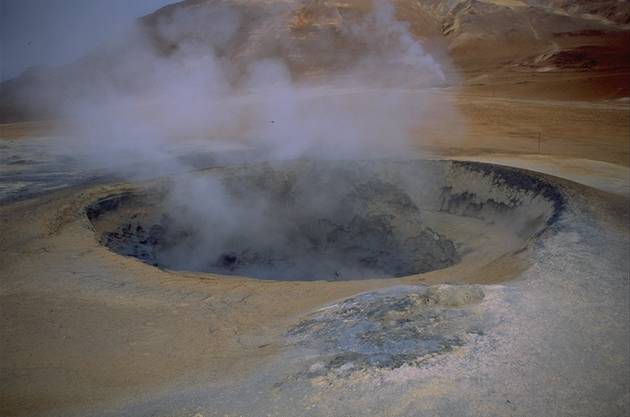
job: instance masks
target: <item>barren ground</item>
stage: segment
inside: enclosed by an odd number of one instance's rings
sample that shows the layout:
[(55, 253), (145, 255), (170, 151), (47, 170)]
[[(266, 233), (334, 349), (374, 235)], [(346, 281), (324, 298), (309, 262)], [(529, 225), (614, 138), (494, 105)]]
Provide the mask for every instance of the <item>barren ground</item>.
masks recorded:
[[(0, 129), (0, 318), (0, 416), (136, 415), (159, 416), (311, 416), (526, 415), (621, 416), (630, 412), (629, 292), (630, 104), (627, 98), (588, 97), (577, 74), (523, 72), (511, 78), (496, 70), (481, 82), (467, 81), (461, 90), (432, 91), (436, 101), (455, 102), (464, 123), (450, 129), (438, 120), (417, 134), (414, 144), (422, 158), (480, 161), (521, 168), (549, 175), (568, 201), (565, 211), (551, 229), (531, 240), (525, 248), (498, 259), (480, 258), (437, 271), (401, 278), (339, 282), (273, 282), (206, 274), (165, 271), (117, 254), (100, 245), (82, 209), (99, 198), (133, 186), (80, 168), (48, 151), (53, 122), (1, 124)], [(444, 325), (457, 336), (466, 329), (465, 341), (442, 354), (428, 355), (421, 364), (398, 367), (370, 366), (345, 357), (337, 368), (328, 362), (331, 346), (314, 341), (331, 339), (338, 345), (348, 322), (376, 319), (343, 312), (349, 297), (364, 311), (399, 311), (402, 319), (429, 320), (421, 308), (391, 306), (391, 300), (427, 299), (438, 310), (462, 313)], [(474, 295), (481, 289), (483, 296), (453, 303), (439, 294), (452, 287), (430, 287), (437, 284), (455, 284)], [(195, 168), (213, 166), (231, 151), (220, 143)], [(505, 242), (493, 236), (486, 243), (499, 247)], [(370, 98), (372, 93), (358, 91), (357, 99)], [(356, 294), (383, 289), (384, 293)]]
[[(579, 192), (592, 200), (580, 198), (581, 216), (593, 229), (585, 233), (576, 225), (549, 238), (543, 248), (476, 268), (454, 267), (410, 278), (337, 283), (271, 282), (167, 272), (115, 254), (98, 244), (85, 219), (78, 216), (81, 206), (115, 186), (78, 186), (2, 207), (3, 343), (3, 415), (53, 415), (129, 406), (132, 414), (162, 415), (162, 410), (182, 415), (231, 413), (248, 414), (261, 404), (281, 416), (305, 406), (304, 415), (330, 415), (333, 411), (362, 414), (363, 406), (379, 407), (352, 388), (356, 403), (321, 406), (320, 398), (330, 388), (303, 388), (304, 403), (284, 400), (269, 403), (279, 388), (255, 378), (286, 378), (284, 367), (276, 363), (286, 352), (282, 341), (284, 332), (301, 317), (320, 306), (366, 290), (389, 287), (397, 283), (517, 283), (488, 287), (486, 298), (495, 292), (514, 292), (517, 299), (530, 286), (560, 285), (550, 301), (551, 293), (511, 307), (511, 314), (525, 307), (533, 315), (552, 315), (565, 332), (561, 317), (587, 314), (591, 321), (597, 304), (615, 309), (614, 316), (591, 328), (581, 323), (581, 331), (614, 332), (596, 337), (599, 341), (615, 339), (614, 353), (602, 352), (602, 346), (585, 347), (577, 339), (558, 351), (568, 367), (558, 370), (521, 374), (536, 362), (549, 357), (548, 343), (561, 343), (554, 337), (546, 339), (547, 325), (535, 332), (528, 353), (506, 352), (511, 361), (527, 360), (509, 376), (480, 375), (466, 364), (447, 366), (438, 380), (469, 374), (484, 381), (478, 387), (502, 382), (493, 396), (494, 412), (524, 415), (538, 410), (538, 383), (548, 387), (551, 380), (568, 390), (564, 402), (586, 395), (580, 386), (566, 388), (562, 379), (605, 378), (599, 389), (613, 395), (605, 386), (610, 383), (622, 391), (627, 369), (627, 339), (627, 266), (627, 208), (628, 188), (628, 108), (625, 103), (564, 103), (461, 95), (447, 99), (458, 100), (471, 128), (466, 137), (445, 148), (433, 145), (424, 154), (434, 158), (470, 159), (520, 167), (561, 177), (589, 186)], [(374, 414), (411, 415), (415, 402), (432, 403), (440, 398), (453, 398), (451, 381), (419, 386), (404, 382), (406, 409), (384, 408)], [(33, 140), (4, 129), (5, 155)], [(488, 403), (480, 397), (463, 413), (481, 416)], [(562, 285), (580, 285), (581, 279), (596, 287), (580, 295)], [(628, 408), (626, 396), (605, 405), (614, 413)], [(237, 406), (249, 389), (271, 389)], [(613, 361), (618, 377), (598, 375), (609, 366), (599, 361)], [(517, 132), (544, 131), (540, 153), (535, 136)], [(400, 376), (395, 372), (378, 378), (426, 378), (421, 376)], [(5, 183), (10, 182), (13, 167), (4, 167)], [(576, 365), (586, 360), (592, 363), (588, 370)], [(550, 284), (553, 275), (566, 284)], [(353, 381), (364, 391), (367, 383)], [(71, 173), (67, 182), (77, 182)], [(567, 268), (579, 268), (569, 275)], [(605, 246), (606, 254), (596, 254)]]

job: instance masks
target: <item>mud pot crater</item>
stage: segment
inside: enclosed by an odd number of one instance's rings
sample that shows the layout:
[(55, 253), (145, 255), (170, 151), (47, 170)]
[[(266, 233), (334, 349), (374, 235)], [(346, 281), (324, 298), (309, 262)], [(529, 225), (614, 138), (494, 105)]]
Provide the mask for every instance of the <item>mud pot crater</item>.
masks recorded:
[(103, 197), (86, 208), (86, 212), (101, 243), (115, 252), (164, 269), (193, 271), (276, 280), (342, 280), (396, 277), (423, 273), (448, 267), (464, 260), (485, 257), (489, 261), (510, 252), (519, 250), (553, 223), (564, 207), (562, 194), (548, 181), (530, 172), (487, 164), (451, 161), (414, 160), (410, 161), (291, 161), (209, 169), (184, 178), (177, 177)]

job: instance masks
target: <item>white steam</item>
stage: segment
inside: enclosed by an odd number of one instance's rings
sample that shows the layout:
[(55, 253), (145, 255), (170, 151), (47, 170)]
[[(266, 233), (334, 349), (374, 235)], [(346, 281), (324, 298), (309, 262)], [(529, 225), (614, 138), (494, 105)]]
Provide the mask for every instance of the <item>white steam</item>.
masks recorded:
[[(74, 96), (58, 104), (69, 125), (67, 150), (81, 154), (87, 164), (120, 173), (156, 175), (188, 169), (172, 153), (192, 141), (203, 146), (195, 152), (211, 151), (218, 141), (256, 149), (273, 159), (358, 159), (388, 156), (413, 157), (412, 136), (416, 136), (426, 121), (425, 110), (431, 103), (428, 88), (444, 85), (446, 78), (441, 67), (410, 33), (406, 25), (395, 20), (393, 3), (377, 0), (372, 11), (359, 20), (337, 28), (335, 34), (363, 47), (352, 65), (320, 78), (318, 83), (295, 74), (287, 56), (266, 56), (251, 60), (252, 53), (233, 50), (243, 37), (255, 38), (256, 34), (245, 33), (243, 16), (226, 2), (210, 2), (181, 8), (157, 22), (158, 45), (143, 31), (138, 31), (100, 51), (108, 65), (101, 68), (98, 59), (92, 59), (85, 67), (91, 74), (79, 74), (78, 81), (83, 83)], [(250, 234), (282, 241), (290, 225), (271, 223), (264, 196), (240, 202), (225, 193), (215, 181), (180, 174), (167, 201), (182, 223), (197, 226), (198, 234), (184, 246), (172, 249), (171, 256), (181, 256), (193, 268), (194, 259), (215, 258), (229, 249), (229, 244), (246, 226)], [(337, 50), (341, 62), (347, 59), (343, 55), (352, 51)], [(101, 78), (93, 75), (99, 71), (108, 71)], [(326, 200), (326, 195), (317, 195), (317, 201)], [(275, 30), (276, 21), (269, 24), (270, 30)], [(255, 49), (256, 42), (243, 43)], [(280, 30), (278, 36), (292, 36)], [(120, 60), (112, 67), (111, 60)]]
[[(440, 66), (411, 35), (405, 25), (395, 20), (393, 4), (378, 0), (371, 13), (359, 21), (341, 27), (342, 36), (360, 41), (364, 49), (355, 64), (328, 76), (325, 83), (295, 82), (284, 57), (246, 61), (245, 68), (225, 53), (236, 37), (243, 36), (239, 12), (225, 3), (203, 3), (195, 7), (180, 8), (172, 15), (157, 22), (157, 33), (167, 48), (176, 44), (176, 50), (165, 56), (144, 33), (138, 32), (123, 37), (124, 48), (118, 43), (106, 51), (108, 66), (100, 69), (97, 61), (85, 66), (90, 76), (85, 76), (78, 95), (57, 105), (71, 125), (70, 135), (85, 152), (90, 161), (106, 167), (113, 162), (128, 162), (137, 167), (137, 161), (164, 160), (170, 147), (187, 139), (240, 141), (264, 149), (275, 158), (359, 158), (384, 154), (403, 155), (409, 151), (410, 134), (422, 127), (424, 107), (430, 103), (417, 88), (412, 96), (405, 88), (440, 86), (446, 79)], [(93, 75), (108, 70), (102, 77)], [(116, 66), (111, 66), (111, 60), (118, 60)], [(348, 53), (340, 48), (339, 55)]]

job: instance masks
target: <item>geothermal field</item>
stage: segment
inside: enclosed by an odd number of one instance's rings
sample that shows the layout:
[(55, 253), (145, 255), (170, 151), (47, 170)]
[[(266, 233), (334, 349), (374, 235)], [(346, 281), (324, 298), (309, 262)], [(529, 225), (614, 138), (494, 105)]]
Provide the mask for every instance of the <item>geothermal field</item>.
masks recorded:
[[(0, 416), (298, 417), (461, 416), (630, 416), (630, 3), (614, 0), (225, 0), (143, 1), (1, 0), (0, 9), (0, 185)], [(86, 46), (76, 56), (61, 58), (61, 50), (84, 41)], [(128, 24), (114, 23), (113, 6), (128, 14)], [(67, 28), (73, 39), (57, 40), (53, 27)], [(111, 22), (97, 40), (98, 22)]]

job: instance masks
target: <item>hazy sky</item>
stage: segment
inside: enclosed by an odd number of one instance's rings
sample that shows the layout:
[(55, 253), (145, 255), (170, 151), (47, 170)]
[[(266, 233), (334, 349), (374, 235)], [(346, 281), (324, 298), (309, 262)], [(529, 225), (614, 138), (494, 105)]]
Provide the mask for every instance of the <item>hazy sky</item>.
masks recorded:
[(151, 12), (167, 4), (176, 2), (179, 0), (0, 0), (0, 79), (13, 78), (30, 66), (45, 64), (55, 65), (62, 64), (75, 60), (96, 46), (129, 26), (135, 18)]

